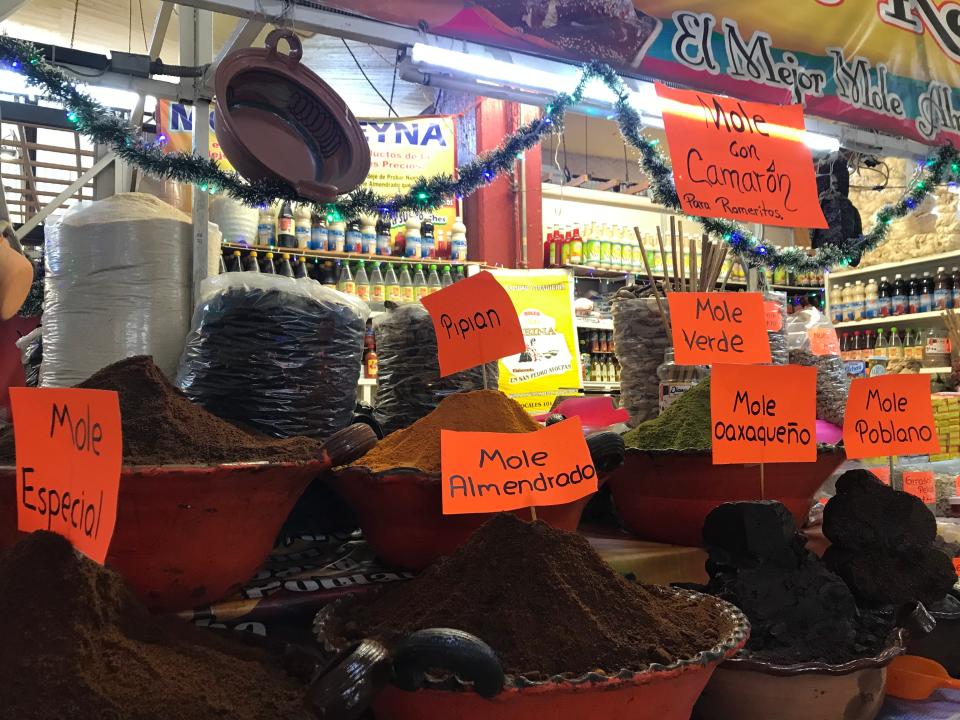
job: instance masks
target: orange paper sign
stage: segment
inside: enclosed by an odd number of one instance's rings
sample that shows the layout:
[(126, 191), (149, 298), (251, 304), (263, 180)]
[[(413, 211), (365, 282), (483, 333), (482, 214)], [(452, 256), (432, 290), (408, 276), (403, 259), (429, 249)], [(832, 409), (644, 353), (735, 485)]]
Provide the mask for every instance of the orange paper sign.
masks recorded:
[(771, 363), (771, 354), (766, 327), (765, 311), (762, 293), (671, 293), (668, 298), (673, 337), (675, 362), (679, 365), (694, 365), (718, 363), (739, 364)]
[(839, 356), (841, 351), (838, 337), (836, 332), (833, 328), (827, 327), (817, 327), (808, 329), (807, 333), (810, 344), (810, 352), (815, 355), (823, 356), (834, 355)]
[(936, 491), (934, 473), (930, 471), (905, 471), (903, 474), (903, 489), (904, 491), (917, 497), (925, 504), (932, 504), (936, 502)]
[(960, 557), (954, 557), (956, 558), (952, 558), (953, 565), (956, 573), (960, 578)]
[(76, 548), (95, 561), (104, 563), (115, 526), (122, 455), (122, 440), (118, 394), (112, 391), (76, 389), (37, 389), (12, 387), (10, 393), (14, 426), (17, 475), (17, 508), (18, 528), (22, 531), (50, 530), (67, 537)]
[(800, 105), (780, 106), (739, 100), (703, 92), (673, 89), (657, 83), (656, 92), (660, 98), (677, 192), (684, 211), (693, 216), (722, 217), (746, 222), (789, 227), (826, 228), (827, 224), (819, 203), (812, 155), (803, 141), (804, 131), (803, 109)]
[(711, 374), (711, 398), (712, 448), (714, 464), (797, 462), (813, 462), (817, 460), (816, 439), (816, 368), (790, 365), (753, 367), (748, 370), (736, 365), (714, 365)]
[(866, 469), (874, 475), (885, 485), (890, 486), (890, 474), (888, 465), (881, 467), (871, 467)]
[(855, 379), (851, 383), (846, 406), (843, 435), (846, 455), (850, 459), (868, 457), (933, 453), (939, 452), (940, 446), (935, 427), (930, 391), (930, 378), (926, 375), (898, 374)]
[(488, 362), (523, 352), (526, 348), (522, 329), (513, 303), (507, 293), (491, 273), (485, 271), (423, 298), (422, 303), (432, 318), (437, 338), (440, 375), (445, 376)]
[(482, 513), (509, 510), (525, 507), (568, 503), (595, 492), (598, 486), (597, 474), (584, 438), (579, 417), (573, 417), (538, 431), (527, 433), (498, 433), (441, 431), (442, 499), (443, 514)]

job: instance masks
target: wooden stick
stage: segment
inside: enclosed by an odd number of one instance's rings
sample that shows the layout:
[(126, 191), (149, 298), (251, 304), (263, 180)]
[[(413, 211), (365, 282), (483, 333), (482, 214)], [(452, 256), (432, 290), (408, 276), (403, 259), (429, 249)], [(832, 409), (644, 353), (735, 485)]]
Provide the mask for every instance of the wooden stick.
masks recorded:
[[(696, 241), (692, 237), (689, 241), (690, 263), (690, 286), (691, 291), (699, 290), (699, 282), (698, 263), (696, 249)], [(696, 286), (693, 285), (696, 281)]]
[(670, 272), (668, 266), (663, 238), (661, 228), (657, 225), (656, 232), (660, 252), (664, 278), (664, 288), (665, 292), (673, 292), (673, 287), (670, 281)]
[(714, 246), (710, 243), (706, 233), (701, 238), (700, 250), (701, 256), (700, 272), (698, 280), (698, 290), (702, 292), (709, 290), (705, 286), (706, 277), (709, 271), (712, 267)]
[(737, 258), (734, 258), (729, 267), (722, 282), (720, 289), (720, 292), (724, 292), (728, 281), (735, 265), (736, 265), (738, 261)]
[(676, 222), (674, 216), (670, 215), (670, 227), (672, 254), (673, 276), (673, 282), (675, 290), (679, 291), (683, 291), (681, 279), (681, 275), (678, 269), (678, 260), (676, 238)]
[(718, 279), (724, 263), (728, 256), (729, 247), (725, 243), (716, 245), (717, 252), (716, 253), (715, 263), (708, 277), (708, 286), (711, 291), (715, 291)]
[(536, 522), (538, 519), (536, 510), (535, 506), (530, 506), (530, 510), (531, 514), (532, 522)]
[[(644, 252), (643, 260), (646, 271), (651, 284), (651, 289), (654, 297), (666, 332), (668, 337), (672, 337), (672, 331), (658, 291), (657, 290), (656, 283), (647, 258)], [(640, 243), (642, 247), (641, 233), (638, 227), (633, 227), (639, 244)]]

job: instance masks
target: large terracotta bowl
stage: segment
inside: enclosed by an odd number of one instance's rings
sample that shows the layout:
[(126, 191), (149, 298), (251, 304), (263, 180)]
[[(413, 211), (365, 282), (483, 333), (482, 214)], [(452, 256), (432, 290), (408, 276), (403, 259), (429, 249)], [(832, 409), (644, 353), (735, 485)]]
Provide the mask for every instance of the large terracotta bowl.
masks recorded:
[(816, 492), (846, 457), (840, 448), (820, 449), (816, 463), (779, 463), (765, 465), (763, 496), (759, 465), (712, 465), (710, 451), (644, 451), (628, 447), (623, 465), (612, 473), (608, 480), (619, 517), (630, 532), (641, 539), (685, 546), (702, 546), (702, 527), (707, 515), (716, 507), (725, 502), (764, 499), (778, 500), (792, 512), (799, 528), (803, 525)]

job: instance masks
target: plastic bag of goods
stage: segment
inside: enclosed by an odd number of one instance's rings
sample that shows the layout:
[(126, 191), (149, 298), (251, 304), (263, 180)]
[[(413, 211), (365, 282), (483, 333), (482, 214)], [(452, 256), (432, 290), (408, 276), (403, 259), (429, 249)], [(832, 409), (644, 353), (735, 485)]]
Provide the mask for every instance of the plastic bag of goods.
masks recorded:
[(815, 308), (810, 307), (787, 317), (787, 340), (790, 364), (817, 367), (816, 385), (817, 389), (817, 418), (842, 427), (849, 388), (849, 380), (844, 363), (841, 358), (839, 344), (834, 327), (827, 317)]
[(659, 412), (659, 378), (656, 371), (664, 359), (664, 352), (670, 345), (670, 340), (665, 329), (654, 297), (631, 297), (632, 292), (642, 292), (637, 285), (637, 291), (626, 289), (619, 291), (612, 304), (612, 313), (614, 328), (615, 353), (621, 368), (621, 404), (630, 414), (629, 425), (633, 427), (646, 420), (657, 416)]
[[(431, 317), (422, 305), (415, 303), (388, 308), (387, 313), (373, 320), (378, 362), (377, 390), (374, 416), (386, 434), (410, 425), (434, 410), (443, 398), (453, 393), (484, 389), (484, 369), (482, 365), (444, 377), (440, 376), (436, 336)], [(497, 363), (488, 363), (486, 369), (488, 385), (496, 389), (498, 381)]]
[(298, 279), (255, 273), (226, 273), (205, 279), (180, 364), (177, 383), (188, 397), (216, 415), (277, 437), (301, 435), (324, 439), (350, 423), (356, 402), (365, 327), (369, 309), (365, 303), (307, 278)]
[(773, 365), (784, 365), (788, 363), (789, 355), (787, 341), (787, 314), (786, 310), (787, 296), (785, 292), (767, 291), (764, 295), (765, 318), (767, 323), (767, 330)]
[(113, 362), (135, 355), (150, 355), (167, 376), (174, 378), (190, 320), (192, 271), (192, 225), (190, 217), (151, 195), (140, 193), (125, 193), (75, 207), (65, 213), (59, 223), (49, 222), (45, 228), (44, 339), (41, 384), (45, 386), (73, 386)]

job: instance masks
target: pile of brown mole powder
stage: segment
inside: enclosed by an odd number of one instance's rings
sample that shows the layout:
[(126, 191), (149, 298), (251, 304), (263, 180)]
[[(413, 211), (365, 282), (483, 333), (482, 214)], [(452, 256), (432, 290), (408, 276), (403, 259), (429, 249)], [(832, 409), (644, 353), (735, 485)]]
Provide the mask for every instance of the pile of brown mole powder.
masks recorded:
[(3, 645), (0, 657), (0, 720), (173, 720), (306, 720), (301, 706), (305, 690), (284, 673), (268, 654), (171, 617), (152, 616), (137, 600), (119, 575), (76, 553), (64, 537), (39, 530), (0, 554), (0, 635)]
[[(280, 439), (246, 431), (214, 415), (187, 399), (183, 393), (171, 384), (149, 356), (134, 356), (105, 367), (77, 386), (81, 388), (118, 391), (123, 441), (123, 464), (129, 465), (210, 464), (251, 461), (293, 462), (309, 460), (319, 455), (319, 444), (312, 439), (300, 437)], [(0, 464), (14, 464), (14, 432), (9, 428), (0, 437)]]
[(733, 621), (713, 598), (696, 595), (693, 600), (662, 596), (649, 588), (627, 580), (608, 566), (581, 535), (552, 528), (541, 521), (529, 523), (507, 512), (493, 516), (455, 553), (438, 561), (417, 578), (374, 595), (346, 602), (332, 629), (344, 639), (377, 638), (390, 647), (412, 631), (428, 628), (451, 628), (466, 631), (487, 642), (499, 656), (506, 672), (534, 678), (566, 673), (576, 676), (599, 669), (612, 674), (624, 669), (641, 670), (653, 663), (667, 664), (692, 657), (721, 643), (733, 630)]
[(497, 390), (478, 390), (449, 395), (429, 414), (407, 427), (390, 434), (373, 449), (353, 464), (366, 467), (376, 472), (400, 467), (417, 468), (426, 472), (441, 472), (440, 429), (460, 431), (518, 433), (537, 431), (542, 428), (518, 403)]

